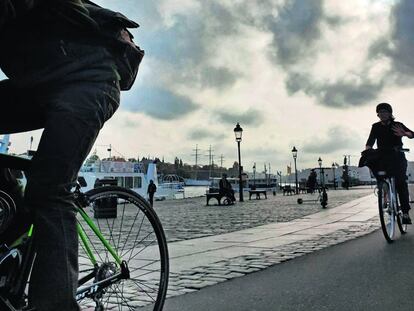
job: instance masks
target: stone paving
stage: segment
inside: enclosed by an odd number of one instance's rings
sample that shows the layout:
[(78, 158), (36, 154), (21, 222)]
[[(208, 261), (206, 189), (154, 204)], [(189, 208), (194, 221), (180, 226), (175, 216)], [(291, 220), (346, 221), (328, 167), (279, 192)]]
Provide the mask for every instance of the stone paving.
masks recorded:
[[(170, 257), (170, 278), (167, 297), (177, 296), (254, 272), (330, 246), (368, 234), (380, 228), (374, 189), (366, 187), (348, 191), (344, 190), (329, 191), (329, 206), (324, 211), (316, 202), (300, 205), (296, 203), (298, 197), (305, 199), (316, 199), (317, 195), (282, 196), (269, 196), (269, 200), (248, 200), (230, 207), (212, 206), (205, 206), (205, 197), (171, 201), (156, 202), (155, 209), (164, 227), (168, 241)], [(136, 293), (126, 293), (125, 298), (128, 302), (126, 310), (130, 310), (129, 306), (137, 310), (151, 310), (151, 299)], [(156, 286), (158, 280), (149, 278), (144, 281), (150, 286)], [(147, 247), (145, 256), (152, 257), (155, 248)]]
[[(211, 249), (204, 254), (198, 253), (199, 260), (192, 264), (186, 262), (175, 265), (174, 260), (180, 260), (180, 253), (176, 249), (180, 243), (170, 243), (171, 257), (171, 265), (170, 282), (168, 297), (179, 295), (250, 273), (264, 269), (272, 265), (287, 261), (300, 256), (368, 234), (378, 229), (380, 225), (375, 204), (377, 198), (373, 195), (346, 203), (332, 210), (321, 211), (317, 214), (309, 215), (285, 224), (272, 224), (229, 234), (234, 242), (228, 241), (233, 249), (229, 252), (223, 249), (219, 249), (224, 258), (203, 264), (209, 256), (220, 256), (220, 254), (212, 254), (218, 250)], [(227, 238), (223, 235), (215, 237), (215, 241), (225, 243)], [(201, 238), (193, 245), (202, 244)], [(190, 267), (188, 269), (182, 268), (186, 266)]]
[[(321, 211), (321, 205), (315, 201), (319, 195), (315, 194), (304, 194), (289, 196), (284, 196), (279, 193), (275, 196), (269, 194), (267, 200), (248, 200), (248, 195), (245, 194), (245, 201), (241, 203), (236, 202), (234, 206), (206, 206), (206, 201), (205, 197), (181, 199), (182, 200), (156, 201), (154, 204), (154, 208), (162, 223), (168, 242), (173, 242), (215, 235), (237, 231), (275, 222), (288, 222), (298, 218)], [(328, 205), (328, 209), (367, 195), (375, 191), (370, 187), (357, 187), (350, 190), (332, 190), (328, 191), (329, 200)], [(313, 200), (300, 205), (297, 203), (297, 198), (302, 198), (305, 200)]]
[[(243, 276), (315, 251), (319, 250), (374, 232), (380, 228), (377, 207), (377, 197), (372, 194), (351, 201), (341, 205), (283, 223), (273, 223), (235, 232), (173, 243), (169, 243), (170, 257), (170, 279), (167, 297), (171, 297), (195, 291), (234, 278)], [(137, 310), (152, 310), (150, 305)]]
[(169, 288), (167, 297), (171, 297), (198, 290), (204, 287), (213, 285), (236, 277), (240, 277), (246, 274), (262, 270), (270, 266), (281, 263), (312, 252), (334, 245), (368, 234), (378, 229), (380, 225), (376, 216), (363, 224), (354, 225), (344, 229), (340, 229), (330, 234), (322, 236), (321, 235), (273, 248), (262, 250), (238, 257), (221, 260), (207, 266), (202, 266), (170, 274)]

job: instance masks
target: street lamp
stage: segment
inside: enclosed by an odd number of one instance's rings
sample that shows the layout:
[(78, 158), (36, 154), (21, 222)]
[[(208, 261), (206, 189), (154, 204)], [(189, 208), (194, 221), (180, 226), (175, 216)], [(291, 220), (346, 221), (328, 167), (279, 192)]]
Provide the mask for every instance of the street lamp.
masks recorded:
[(336, 191), (336, 178), (335, 174), (336, 164), (334, 163), (332, 163), (333, 174), (333, 178), (334, 188)]
[(243, 194), (242, 175), (241, 157), (240, 150), (240, 143), (242, 139), (242, 134), (243, 130), (240, 126), (238, 122), (236, 126), (234, 129), (235, 137), (238, 147), (238, 151), (239, 171), (239, 201), (241, 202), (245, 201), (243, 199)]
[(294, 146), (292, 150), (293, 160), (294, 158), (295, 172), (295, 178), (296, 194), (298, 194), (298, 186), (297, 169), (296, 162), (298, 150)]
[(320, 177), (321, 187), (323, 184), (323, 178), (322, 165), (322, 161), (321, 157), (319, 157), (318, 162), (320, 170)]

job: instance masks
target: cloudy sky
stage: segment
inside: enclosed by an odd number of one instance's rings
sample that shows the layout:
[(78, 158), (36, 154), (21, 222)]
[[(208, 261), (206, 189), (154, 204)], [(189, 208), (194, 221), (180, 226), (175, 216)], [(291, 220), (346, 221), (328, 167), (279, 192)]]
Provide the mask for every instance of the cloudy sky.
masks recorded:
[[(245, 169), (250, 170), (255, 161), (258, 166), (269, 162), (274, 169), (286, 171), (286, 165), (292, 162), (291, 150), (294, 145), (299, 150), (298, 168), (316, 166), (320, 156), (328, 166), (334, 161), (341, 163), (344, 154), (354, 155), (351, 161), (355, 163), (360, 152), (364, 147), (372, 123), (376, 122), (375, 105), (386, 100), (393, 105), (396, 118), (414, 129), (414, 121), (411, 102), (414, 98), (414, 1), (374, 0), (168, 0), (96, 0), (99, 4), (120, 12), (137, 21), (141, 26), (134, 34), (137, 42), (146, 52), (136, 84), (131, 91), (123, 93), (121, 107), (116, 114), (106, 125), (97, 141), (97, 145), (111, 144), (117, 152), (128, 157), (157, 156), (171, 162), (176, 155), (188, 163), (194, 163), (193, 151), (198, 143), (201, 155), (198, 163), (208, 163), (207, 150), (211, 144), (215, 162), (223, 155), (225, 166), (231, 166), (237, 158), (237, 152), (233, 129), (238, 121), (243, 128), (242, 161)], [(28, 147), (30, 135), (34, 135), (36, 143), (41, 138), (39, 132), (12, 135), (12, 152), (22, 152)], [(414, 160), (414, 142), (405, 138), (405, 145), (413, 150), (410, 160)], [(107, 155), (105, 147), (97, 146), (98, 155)]]

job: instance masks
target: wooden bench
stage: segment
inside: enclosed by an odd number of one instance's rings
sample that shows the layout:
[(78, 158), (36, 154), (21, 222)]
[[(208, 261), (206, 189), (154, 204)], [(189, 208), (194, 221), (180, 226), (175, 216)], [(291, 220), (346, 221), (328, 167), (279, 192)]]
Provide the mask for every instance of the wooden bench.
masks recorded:
[(290, 186), (285, 186), (282, 188), (283, 192), (283, 195), (291, 195), (295, 194), (295, 189), (293, 188), (289, 185)]
[(215, 198), (217, 201), (219, 206), (228, 205), (233, 205), (234, 203), (231, 199), (231, 198), (224, 194), (218, 193), (206, 193), (206, 205), (208, 206), (211, 198)]
[(261, 199), (260, 194), (264, 194), (266, 200), (267, 198), (267, 191), (265, 190), (259, 190), (255, 189), (257, 190), (249, 190), (249, 200), (251, 200), (251, 196), (254, 194), (256, 195), (256, 199)]

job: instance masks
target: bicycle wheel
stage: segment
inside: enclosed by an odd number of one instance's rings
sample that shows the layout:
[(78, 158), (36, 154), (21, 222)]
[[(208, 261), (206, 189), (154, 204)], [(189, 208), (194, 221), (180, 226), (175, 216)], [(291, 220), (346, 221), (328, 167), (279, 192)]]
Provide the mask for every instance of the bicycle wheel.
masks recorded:
[(396, 198), (397, 212), (397, 222), (400, 233), (403, 234), (407, 233), (408, 225), (402, 223), (402, 218), (403, 214), (401, 208), (398, 203), (398, 198)]
[[(139, 310), (139, 308), (149, 304), (154, 304), (153, 310), (162, 310), (167, 291), (169, 270), (168, 251), (165, 236), (160, 222), (156, 214), (147, 201), (133, 191), (115, 186), (92, 189), (85, 194), (87, 203), (83, 209), (128, 268), (127, 277), (111, 285), (89, 298), (84, 299), (78, 298), (81, 306), (95, 306), (95, 310)], [(84, 244), (80, 238), (79, 259), (80, 280), (88, 274), (95, 276), (80, 286), (85, 286), (110, 278), (121, 271), (121, 267), (85, 221), (82, 217), (78, 217), (80, 225), (86, 234), (88, 244), (97, 261), (93, 266)]]
[(385, 182), (378, 182), (378, 199), (379, 213), (382, 231), (387, 242), (392, 243), (395, 235), (395, 212), (390, 199), (390, 191), (389, 184)]

